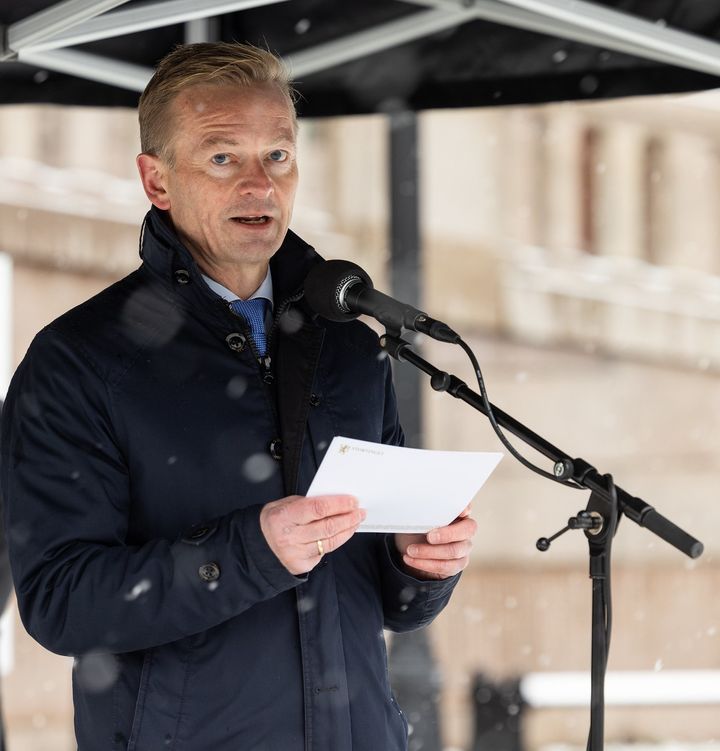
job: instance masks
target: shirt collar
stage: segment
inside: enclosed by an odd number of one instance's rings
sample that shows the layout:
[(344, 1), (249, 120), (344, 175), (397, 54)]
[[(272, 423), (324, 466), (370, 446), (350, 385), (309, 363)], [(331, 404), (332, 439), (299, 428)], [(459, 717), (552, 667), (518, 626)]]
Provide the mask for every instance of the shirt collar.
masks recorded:
[[(256, 291), (246, 299), (265, 298), (270, 302), (271, 309), (274, 303), (272, 277), (269, 265), (267, 273), (263, 281)], [(203, 274), (203, 278), (211, 290), (216, 294), (228, 302), (232, 302), (240, 298), (236, 294), (211, 278)]]

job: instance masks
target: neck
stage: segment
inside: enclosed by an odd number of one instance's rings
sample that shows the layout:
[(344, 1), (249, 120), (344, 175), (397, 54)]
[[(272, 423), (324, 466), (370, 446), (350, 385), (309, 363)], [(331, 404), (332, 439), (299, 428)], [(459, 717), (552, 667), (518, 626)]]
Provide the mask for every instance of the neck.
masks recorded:
[(268, 265), (266, 261), (264, 264), (253, 265), (230, 271), (216, 268), (206, 268), (203, 264), (199, 264), (202, 272), (235, 294), (239, 298), (243, 300), (248, 299), (261, 285), (267, 275)]

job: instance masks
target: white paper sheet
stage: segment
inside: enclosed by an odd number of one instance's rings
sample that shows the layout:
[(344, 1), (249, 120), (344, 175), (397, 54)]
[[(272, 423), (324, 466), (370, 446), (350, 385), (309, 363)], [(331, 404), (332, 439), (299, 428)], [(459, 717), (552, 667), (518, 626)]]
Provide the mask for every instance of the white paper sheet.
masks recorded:
[(347, 494), (356, 496), (368, 515), (357, 531), (364, 532), (425, 532), (431, 529), (449, 524), (471, 501), (483, 485), (502, 457), (502, 453), (434, 451), (391, 446), (341, 437), (334, 437), (307, 493), (308, 496), (331, 494)]

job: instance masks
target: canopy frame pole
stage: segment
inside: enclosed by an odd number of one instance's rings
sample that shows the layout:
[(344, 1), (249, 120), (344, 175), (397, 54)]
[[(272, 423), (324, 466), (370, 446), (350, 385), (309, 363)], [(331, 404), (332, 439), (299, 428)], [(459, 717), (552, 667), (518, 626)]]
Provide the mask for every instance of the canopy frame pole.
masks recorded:
[(552, 36), (556, 36), (634, 56), (720, 76), (720, 45), (683, 31), (661, 27), (650, 21), (617, 11), (601, 8), (595, 4), (580, 0), (570, 3), (560, 0), (477, 0), (467, 7), (463, 0), (402, 0), (409, 3), (438, 9), (443, 8), (450, 11), (465, 7), (475, 20), (485, 20)]
[(638, 47), (637, 54), (648, 58), (656, 51), (662, 54), (678, 55), (686, 59), (686, 66), (717, 75), (720, 71), (720, 45), (684, 31), (665, 27), (639, 17), (600, 6), (586, 0), (502, 0), (507, 4), (541, 14), (556, 21), (569, 23), (579, 28), (595, 30)]
[(67, 47), (118, 36), (171, 25), (207, 19), (223, 14), (288, 1), (286, 0), (216, 0), (200, 3), (196, 0), (168, 0), (117, 11), (93, 18), (72, 28), (42, 40), (38, 44), (25, 45), (25, 49), (36, 51), (43, 51)]
[(142, 92), (153, 74), (153, 69), (76, 50), (69, 49), (41, 52), (29, 51), (19, 53), (19, 61), (38, 67), (138, 92)]
[(473, 14), (465, 9), (457, 9), (452, 11), (440, 10), (425, 11), (348, 35), (336, 40), (309, 48), (285, 57), (294, 76), (305, 76), (427, 36), (462, 24), (473, 19)]
[(4, 37), (4, 47), (0, 52), (0, 60), (14, 57), (22, 49), (92, 18), (108, 10), (127, 2), (127, 0), (65, 0), (38, 12), (7, 27)]

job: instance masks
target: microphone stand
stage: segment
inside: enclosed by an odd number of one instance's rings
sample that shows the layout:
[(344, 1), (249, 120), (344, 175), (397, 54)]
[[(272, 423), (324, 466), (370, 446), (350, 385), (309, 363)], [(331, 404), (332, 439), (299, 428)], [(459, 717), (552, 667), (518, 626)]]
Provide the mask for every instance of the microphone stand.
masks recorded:
[[(691, 558), (696, 559), (703, 553), (703, 544), (660, 514), (642, 499), (633, 496), (614, 484), (611, 475), (602, 475), (584, 459), (571, 457), (491, 403), (491, 409), (497, 423), (553, 462), (553, 474), (560, 482), (571, 481), (576, 485), (591, 490), (587, 508), (568, 520), (567, 526), (549, 538), (540, 538), (537, 542), (538, 549), (546, 552), (553, 540), (570, 530), (583, 529), (589, 543), (589, 575), (592, 580), (591, 711), (588, 751), (602, 751), (604, 742), (604, 685), (611, 631), (611, 597), (610, 578), (612, 541), (622, 514), (650, 531)], [(456, 376), (440, 370), (414, 352), (410, 344), (399, 336), (399, 332), (387, 330), (380, 340), (381, 347), (394, 359), (411, 364), (429, 376), (431, 387), (463, 401), (481, 413), (489, 416), (482, 397)]]

